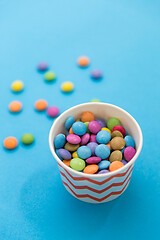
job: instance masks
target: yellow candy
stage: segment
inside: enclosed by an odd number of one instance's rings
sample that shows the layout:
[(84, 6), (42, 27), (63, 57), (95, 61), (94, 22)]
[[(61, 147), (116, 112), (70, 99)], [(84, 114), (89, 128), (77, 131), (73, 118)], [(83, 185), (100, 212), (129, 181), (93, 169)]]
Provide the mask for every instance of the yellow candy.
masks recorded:
[(22, 91), (23, 87), (23, 82), (19, 80), (15, 81), (14, 81), (11, 86), (11, 88), (14, 92), (18, 92)]
[(77, 154), (77, 151), (76, 151), (72, 153), (72, 157), (75, 158), (79, 158)]
[(64, 82), (63, 84), (62, 82), (61, 88), (63, 92), (69, 92), (73, 90), (74, 86), (72, 82)]
[(104, 127), (100, 130), (105, 130), (109, 132), (111, 135), (111, 133), (110, 129), (109, 129), (105, 127)]

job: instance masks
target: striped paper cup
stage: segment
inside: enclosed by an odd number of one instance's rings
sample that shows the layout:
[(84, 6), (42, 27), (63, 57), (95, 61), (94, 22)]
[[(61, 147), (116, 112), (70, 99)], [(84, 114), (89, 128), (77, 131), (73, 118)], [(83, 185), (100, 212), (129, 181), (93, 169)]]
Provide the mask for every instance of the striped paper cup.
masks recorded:
[[(130, 181), (135, 161), (139, 155), (141, 150), (143, 141), (141, 129), (136, 121), (129, 113), (122, 109), (114, 105), (105, 103), (100, 103), (87, 103), (78, 105), (71, 108), (66, 111), (59, 116), (54, 122), (51, 128), (49, 136), (49, 143), (51, 152), (53, 156), (57, 161), (63, 184), (69, 193), (80, 200), (91, 203), (101, 203), (113, 200), (122, 194), (126, 189)], [(76, 171), (65, 165), (58, 157), (55, 152), (55, 149), (53, 144), (55, 136), (60, 133), (66, 133), (64, 126), (65, 121), (69, 116), (73, 116), (78, 119), (84, 111), (89, 111), (93, 112), (96, 118), (108, 119), (111, 117), (117, 117), (121, 122), (126, 129), (129, 134), (134, 138), (136, 145), (136, 153), (132, 160), (123, 167), (113, 172), (108, 173), (104, 174), (85, 174), (81, 172)]]

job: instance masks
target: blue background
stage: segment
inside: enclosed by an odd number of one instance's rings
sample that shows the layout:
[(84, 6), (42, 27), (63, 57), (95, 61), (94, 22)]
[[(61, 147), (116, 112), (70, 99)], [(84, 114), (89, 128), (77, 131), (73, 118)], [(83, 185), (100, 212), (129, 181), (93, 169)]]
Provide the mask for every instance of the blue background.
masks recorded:
[[(59, 0), (31, 0), (24, 1), (16, 0), (0, 0), (0, 7), (0, 85), (0, 236), (0, 240), (8, 240), (93, 239), (156, 239), (160, 238), (159, 227), (160, 197), (160, 163), (159, 159), (160, 153), (159, 149), (160, 101), (160, 33), (159, 29), (160, 23), (160, 2), (151, 0), (136, 0), (132, 1), (122, 0), (87, 0), (76, 1), (72, 0), (65, 1)], [(58, 106), (61, 112), (76, 104), (89, 101), (93, 98), (98, 98), (102, 101), (118, 105), (126, 110), (135, 117), (142, 129), (144, 138), (143, 150), (135, 166), (130, 185), (124, 194), (118, 199), (108, 203), (99, 205), (92, 205), (84, 203), (72, 197), (63, 187), (56, 163), (50, 153), (48, 143), (48, 134), (53, 120), (46, 117), (45, 113), (40, 114), (34, 111), (34, 103), (39, 97), (47, 100), (49, 104)], [(25, 147), (20, 143), (17, 149), (10, 152), (5, 150), (2, 143), (5, 137), (14, 135), (19, 141), (24, 132), (31, 132), (35, 137), (35, 143), (29, 147)], [(43, 60), (48, 61), (51, 70), (55, 71), (57, 78), (53, 84), (45, 84), (43, 74), (38, 73), (36, 69), (37, 64)], [(13, 100), (20, 100), (23, 104), (23, 111), (15, 116), (8, 111), (8, 104)], [(15, 94), (10, 91), (10, 84), (17, 79), (23, 80), (25, 87), (23, 93)], [(73, 94), (63, 94), (60, 90), (60, 86), (63, 81), (71, 81), (76, 85)], [(91, 63), (89, 67), (85, 69), (77, 68), (76, 59), (82, 55), (89, 56)], [(101, 69), (104, 75), (102, 81), (93, 81), (90, 77), (90, 71), (95, 68)]]

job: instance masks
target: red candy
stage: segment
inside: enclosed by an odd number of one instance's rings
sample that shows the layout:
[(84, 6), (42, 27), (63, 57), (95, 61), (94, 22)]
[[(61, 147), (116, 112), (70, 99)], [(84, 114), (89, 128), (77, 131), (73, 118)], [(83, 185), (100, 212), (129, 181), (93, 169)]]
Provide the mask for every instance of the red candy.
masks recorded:
[(121, 132), (124, 137), (125, 137), (126, 133), (126, 131), (124, 127), (120, 125), (117, 125), (113, 127), (112, 132), (114, 131), (118, 131)]

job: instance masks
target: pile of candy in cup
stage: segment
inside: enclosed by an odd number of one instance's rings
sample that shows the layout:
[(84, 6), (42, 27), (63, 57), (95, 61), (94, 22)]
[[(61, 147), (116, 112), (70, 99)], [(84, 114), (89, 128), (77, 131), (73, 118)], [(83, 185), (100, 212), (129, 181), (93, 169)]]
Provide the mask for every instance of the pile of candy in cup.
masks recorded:
[(122, 167), (130, 161), (134, 156), (136, 152), (135, 147), (135, 141), (131, 136), (127, 134), (125, 129), (117, 118), (113, 117), (107, 120), (101, 119), (96, 119), (92, 112), (86, 111), (88, 112), (83, 112), (80, 119), (76, 119), (72, 116), (68, 117), (65, 123), (65, 127), (67, 134), (60, 133), (55, 137), (54, 141), (54, 145), (57, 156), (63, 161), (63, 163), (75, 170), (82, 172), (86, 174), (102, 174), (114, 171)]

